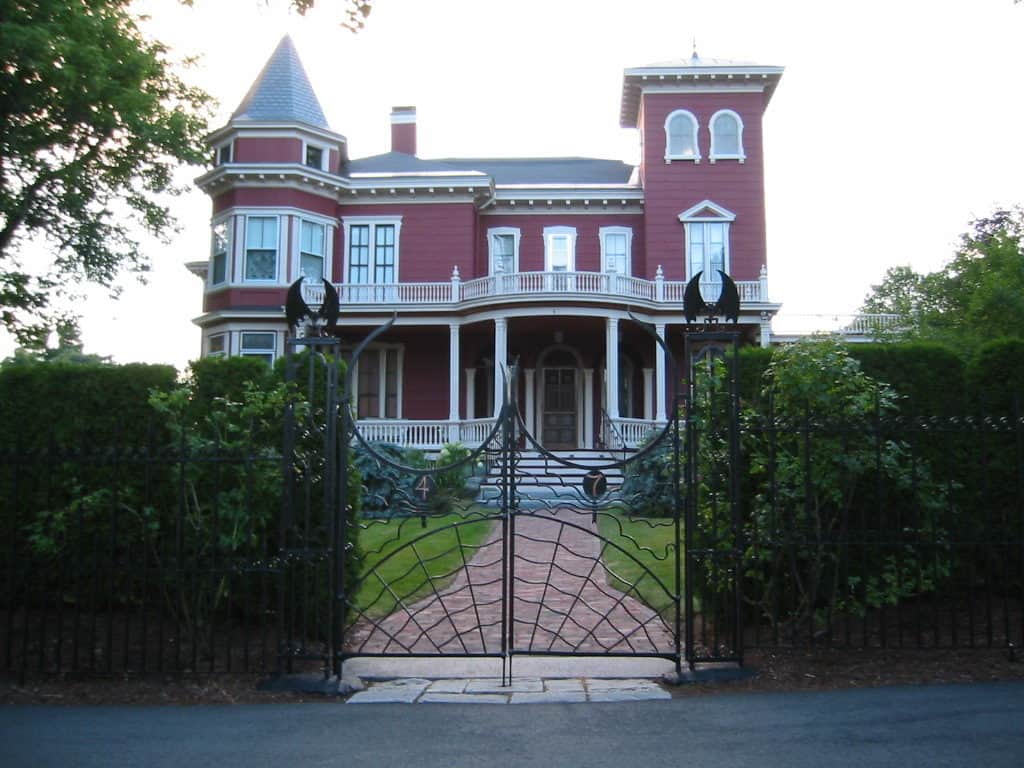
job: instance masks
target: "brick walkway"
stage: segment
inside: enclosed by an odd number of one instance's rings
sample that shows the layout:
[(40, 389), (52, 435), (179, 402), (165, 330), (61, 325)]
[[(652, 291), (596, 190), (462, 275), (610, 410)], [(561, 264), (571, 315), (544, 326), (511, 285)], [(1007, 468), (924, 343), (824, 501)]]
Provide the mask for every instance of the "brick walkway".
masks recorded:
[[(606, 584), (606, 574), (600, 559), (601, 542), (589, 515), (565, 508), (556, 512), (517, 516), (514, 549), (513, 651), (517, 652), (636, 653), (672, 653), (675, 648), (671, 630), (657, 614), (635, 599)], [(502, 554), (501, 524), (497, 524), (491, 535), (445, 590), (397, 611), (375, 623), (364, 619), (348, 632), (348, 646), (351, 651), (369, 653), (414, 653), (431, 654), (500, 653), (502, 649)]]

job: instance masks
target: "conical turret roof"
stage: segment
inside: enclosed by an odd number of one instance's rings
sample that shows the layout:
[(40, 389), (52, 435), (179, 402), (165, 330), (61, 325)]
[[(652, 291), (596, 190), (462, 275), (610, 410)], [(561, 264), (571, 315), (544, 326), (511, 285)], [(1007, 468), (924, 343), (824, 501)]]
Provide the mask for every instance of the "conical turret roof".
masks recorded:
[(330, 130), (321, 106), (310, 83), (291, 37), (285, 35), (231, 117), (232, 122), (239, 121), (302, 123), (318, 128)]

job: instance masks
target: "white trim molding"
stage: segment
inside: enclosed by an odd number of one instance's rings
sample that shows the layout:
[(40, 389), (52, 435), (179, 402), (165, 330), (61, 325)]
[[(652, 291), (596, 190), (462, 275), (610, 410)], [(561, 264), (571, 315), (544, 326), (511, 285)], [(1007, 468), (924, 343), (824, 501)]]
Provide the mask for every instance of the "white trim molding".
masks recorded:
[[(699, 144), (699, 122), (693, 113), (684, 109), (676, 109), (666, 117), (664, 125), (665, 139), (665, 162), (670, 164), (673, 160), (690, 161), (698, 164), (701, 159)], [(677, 118), (686, 120), (692, 126), (692, 138), (693, 142), (692, 153), (673, 151), (670, 126)]]
[[(684, 268), (687, 280), (691, 279), (696, 272), (703, 272), (701, 279), (702, 290), (706, 288), (711, 291), (715, 291), (722, 281), (715, 270), (720, 269), (728, 275), (731, 271), (730, 254), (731, 224), (736, 218), (735, 214), (710, 200), (705, 200), (679, 214), (678, 218), (684, 224)], [(722, 248), (719, 258), (715, 257), (716, 246)], [(699, 246), (700, 254), (694, 253)]]
[[(718, 160), (728, 159), (737, 160), (742, 163), (747, 159), (744, 151), (743, 136), (744, 124), (739, 114), (730, 109), (721, 109), (714, 113), (709, 122), (708, 128), (710, 136), (709, 162), (714, 163)], [(736, 129), (737, 153), (727, 153), (716, 151), (716, 134), (715, 130), (716, 122), (722, 118), (732, 118), (735, 122)]]
[(683, 222), (698, 221), (723, 221), (734, 222), (736, 214), (708, 199), (706, 199), (701, 202), (682, 212), (678, 216), (679, 221)]

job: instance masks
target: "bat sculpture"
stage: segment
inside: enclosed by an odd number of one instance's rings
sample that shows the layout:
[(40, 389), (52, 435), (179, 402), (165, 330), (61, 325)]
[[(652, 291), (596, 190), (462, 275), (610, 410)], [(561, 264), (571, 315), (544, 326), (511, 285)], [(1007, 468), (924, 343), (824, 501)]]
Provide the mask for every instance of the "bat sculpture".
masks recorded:
[(703, 315), (711, 322), (711, 318), (720, 315), (724, 316), (727, 321), (738, 322), (740, 307), (739, 292), (733, 280), (721, 270), (717, 270), (722, 279), (722, 288), (719, 298), (714, 303), (708, 304), (702, 297), (699, 285), (702, 271), (693, 276), (687, 285), (684, 294), (684, 315), (687, 321), (691, 323), (695, 321), (697, 317)]
[(290, 286), (287, 296), (285, 310), (287, 323), (290, 328), (297, 330), (298, 325), (307, 317), (309, 322), (309, 331), (311, 335), (322, 335), (326, 328), (332, 327), (336, 324), (340, 310), (340, 302), (338, 293), (332, 284), (324, 278), (324, 300), (318, 311), (314, 311), (303, 299), (301, 285), (304, 277), (301, 277)]

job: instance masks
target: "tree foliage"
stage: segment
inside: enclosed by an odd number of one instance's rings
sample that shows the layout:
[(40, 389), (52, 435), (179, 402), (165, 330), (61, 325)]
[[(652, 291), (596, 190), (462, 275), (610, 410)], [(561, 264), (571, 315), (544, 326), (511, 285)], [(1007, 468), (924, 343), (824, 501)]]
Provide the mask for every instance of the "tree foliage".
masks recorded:
[[(175, 72), (164, 45), (143, 35), (129, 8), (130, 0), (0, 0), (0, 241), (0, 322), (23, 344), (40, 344), (54, 318), (66, 313), (56, 306), (56, 291), (84, 280), (110, 286), (121, 270), (144, 272), (148, 261), (138, 242), (142, 234), (166, 236), (174, 227), (166, 196), (183, 191), (174, 183), (174, 170), (182, 163), (202, 163), (206, 158), (205, 135), (207, 94), (186, 84)], [(24, 246), (31, 241), (47, 248), (53, 266), (49, 271), (28, 261)]]
[(970, 230), (961, 236), (954, 258), (940, 270), (922, 275), (907, 266), (892, 267), (886, 274), (882, 283), (873, 287), (862, 307), (862, 311), (896, 313), (907, 318), (906, 334), (953, 344), (973, 344), (985, 339), (1004, 336), (1024, 339), (1024, 208), (998, 210), (989, 216), (972, 221)]

